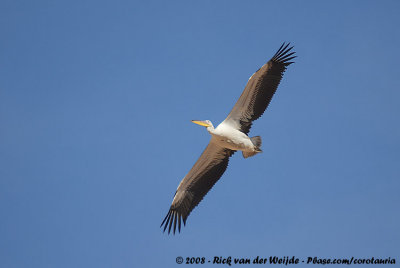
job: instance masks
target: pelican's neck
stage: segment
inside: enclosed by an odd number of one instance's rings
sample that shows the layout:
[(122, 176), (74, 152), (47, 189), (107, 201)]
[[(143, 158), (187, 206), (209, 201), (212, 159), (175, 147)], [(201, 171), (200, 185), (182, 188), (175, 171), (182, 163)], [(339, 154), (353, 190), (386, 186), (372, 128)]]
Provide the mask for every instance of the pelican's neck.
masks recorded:
[(210, 125), (212, 125), (206, 128), (209, 133), (212, 134), (214, 133), (215, 129), (212, 123), (210, 121)]

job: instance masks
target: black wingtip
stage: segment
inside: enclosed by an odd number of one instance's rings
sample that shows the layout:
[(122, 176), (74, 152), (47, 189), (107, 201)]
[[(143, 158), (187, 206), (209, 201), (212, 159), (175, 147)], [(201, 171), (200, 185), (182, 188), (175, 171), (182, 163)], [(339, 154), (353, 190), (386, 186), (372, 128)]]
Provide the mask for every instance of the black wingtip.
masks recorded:
[[(163, 233), (164, 232), (165, 232), (167, 227), (170, 220), (171, 214), (171, 210), (169, 210), (168, 214), (167, 214), (162, 223), (160, 227), (160, 228), (164, 225)], [(165, 226), (164, 224), (165, 222)]]
[(295, 46), (288, 47), (290, 46), (290, 42), (286, 43), (287, 42), (283, 42), (283, 43), (281, 46), (272, 58), (271, 60), (275, 62), (285, 64), (283, 65), (287, 66), (295, 62), (292, 61), (291, 63), (290, 60), (291, 60), (297, 57), (298, 56), (289, 57), (295, 54), (295, 52), (294, 51), (290, 53), (289, 53), (294, 47)]
[(173, 234), (175, 235), (177, 220), (177, 214), (175, 211), (174, 215), (174, 219)]
[(171, 232), (175, 235), (175, 234), (177, 230), (179, 234), (181, 230), (181, 222), (182, 220), (185, 226), (186, 220), (182, 215), (182, 214), (177, 211), (170, 209), (162, 222), (160, 226), (160, 228), (164, 228), (163, 229), (164, 234), (168, 227), (168, 234), (172, 233)]
[(170, 234), (171, 229), (174, 215), (174, 213), (172, 213), (172, 216), (169, 222), (168, 234)]
[(178, 230), (180, 234), (181, 228), (181, 214), (179, 214), (178, 223)]

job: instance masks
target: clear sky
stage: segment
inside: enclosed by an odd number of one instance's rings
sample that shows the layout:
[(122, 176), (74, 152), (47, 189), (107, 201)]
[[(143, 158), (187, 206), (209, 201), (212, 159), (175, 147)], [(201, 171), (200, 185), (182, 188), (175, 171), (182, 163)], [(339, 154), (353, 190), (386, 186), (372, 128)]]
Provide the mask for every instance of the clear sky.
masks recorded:
[[(339, 258), (392, 257), (400, 264), (400, 136), (399, 1), (93, 1), (20, 1), (2, 0), (0, 7), (0, 267), (176, 267), (175, 257), (244, 257), (295, 256), (304, 259), (310, 256)], [(180, 235), (164, 235), (159, 226), (168, 210), (177, 186), (204, 149), (210, 137), (205, 129), (191, 123), (190, 119), (209, 119), (216, 125), (224, 119), (241, 93), (249, 77), (274, 54), (283, 41), (291, 41), (299, 57), (288, 70), (268, 110), (254, 125), (250, 134), (263, 136), (263, 153), (247, 160), (235, 153), (225, 174), (190, 216)]]

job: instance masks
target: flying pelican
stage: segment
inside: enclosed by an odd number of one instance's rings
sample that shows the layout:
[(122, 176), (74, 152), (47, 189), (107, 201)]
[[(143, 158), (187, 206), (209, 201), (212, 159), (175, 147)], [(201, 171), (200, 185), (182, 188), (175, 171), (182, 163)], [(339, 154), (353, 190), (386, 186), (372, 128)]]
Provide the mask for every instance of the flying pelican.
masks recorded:
[(164, 226), (164, 233), (168, 226), (168, 235), (172, 226), (174, 235), (178, 224), (179, 233), (181, 229), (181, 221), (186, 224), (187, 217), (224, 173), (228, 165), (229, 158), (237, 151), (242, 151), (243, 157), (247, 158), (261, 152), (261, 137), (257, 136), (249, 138), (248, 135), (253, 121), (257, 119), (263, 114), (270, 102), (276, 90), (287, 67), (296, 56), (291, 56), (296, 52), (290, 52), (294, 46), (289, 47), (290, 43), (286, 44), (284, 42), (274, 56), (256, 72), (250, 77), (244, 90), (233, 108), (225, 120), (215, 128), (209, 120), (202, 121), (196, 120), (192, 120), (193, 123), (206, 127), (207, 131), (211, 134), (211, 139), (207, 147), (187, 175), (183, 178), (178, 187), (169, 210), (160, 227)]

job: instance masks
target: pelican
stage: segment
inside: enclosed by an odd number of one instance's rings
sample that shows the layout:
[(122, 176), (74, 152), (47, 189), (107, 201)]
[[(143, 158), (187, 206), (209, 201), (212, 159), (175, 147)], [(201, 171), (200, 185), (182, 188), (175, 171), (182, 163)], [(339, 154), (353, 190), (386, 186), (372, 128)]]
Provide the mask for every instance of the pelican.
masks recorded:
[(199, 203), (224, 173), (228, 165), (229, 158), (237, 151), (241, 151), (244, 158), (250, 157), (262, 152), (261, 147), (261, 137), (257, 136), (253, 137), (248, 136), (253, 121), (258, 119), (263, 114), (270, 102), (282, 78), (283, 74), (288, 66), (294, 62), (290, 61), (295, 58), (295, 52), (290, 52), (294, 47), (289, 47), (290, 43), (286, 44), (284, 42), (274, 56), (256, 72), (250, 77), (243, 92), (229, 114), (226, 119), (215, 128), (210, 120), (192, 120), (192, 122), (206, 128), (211, 135), (211, 139), (208, 145), (190, 171), (181, 181), (175, 193), (171, 206), (160, 227), (164, 226), (164, 233), (168, 229), (168, 235), (173, 225), (173, 233), (175, 233), (177, 226), (180, 233), (181, 229), (181, 221), (186, 226), (186, 221), (190, 213)]

